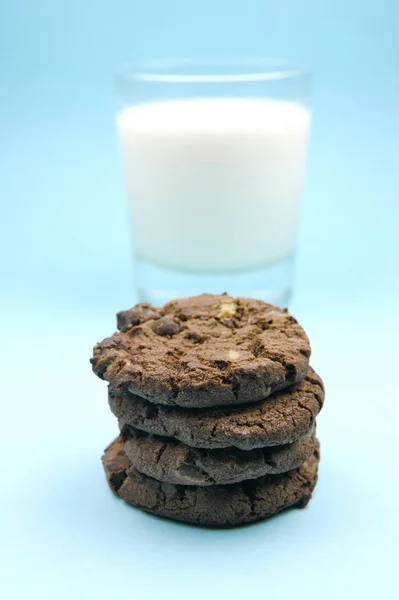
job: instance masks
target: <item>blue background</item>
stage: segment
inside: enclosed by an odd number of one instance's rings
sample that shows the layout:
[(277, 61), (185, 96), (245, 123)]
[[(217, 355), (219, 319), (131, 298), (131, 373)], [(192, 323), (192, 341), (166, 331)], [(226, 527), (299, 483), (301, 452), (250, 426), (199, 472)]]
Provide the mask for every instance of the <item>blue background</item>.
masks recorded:
[[(323, 599), (392, 596), (396, 580), (394, 556), (399, 531), (397, 426), (399, 417), (397, 384), (399, 318), (399, 39), (397, 33), (399, 6), (395, 0), (269, 1), (110, 1), (1, 0), (0, 5), (0, 143), (1, 345), (2, 384), (0, 429), (3, 452), (0, 503), (0, 590), (5, 598), (109, 598), (115, 595), (149, 598), (258, 597)], [(114, 313), (134, 303), (131, 251), (113, 119), (112, 71), (116, 65), (132, 58), (262, 55), (289, 59), (315, 68), (312, 138), (299, 241), (296, 294), (291, 309), (308, 331), (313, 345), (313, 364), (325, 379), (328, 399), (317, 429), (322, 442), (321, 478), (314, 499), (306, 511), (290, 511), (268, 522), (235, 531), (205, 531), (152, 518), (120, 503), (108, 492), (98, 459), (103, 448), (116, 433), (116, 424), (107, 407), (105, 385), (91, 374), (88, 361), (93, 343), (114, 331)]]

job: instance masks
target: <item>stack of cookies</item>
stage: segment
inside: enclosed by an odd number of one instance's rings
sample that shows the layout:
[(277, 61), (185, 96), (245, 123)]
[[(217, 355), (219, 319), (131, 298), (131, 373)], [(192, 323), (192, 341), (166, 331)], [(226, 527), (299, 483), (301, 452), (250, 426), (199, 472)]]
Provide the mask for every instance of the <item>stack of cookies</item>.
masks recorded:
[(323, 405), (324, 393), (322, 381), (309, 365), (310, 345), (305, 332), (286, 310), (252, 299), (233, 298), (225, 294), (205, 295), (173, 301), (161, 308), (142, 303), (129, 310), (118, 314), (118, 332), (95, 346), (92, 362), (94, 373), (109, 382), (109, 406), (119, 422), (120, 434), (105, 451), (103, 464), (111, 489), (128, 503), (158, 515), (202, 525), (233, 526), (266, 518), (290, 506), (305, 507), (316, 484), (319, 456), (318, 442), (315, 437), (315, 419)]

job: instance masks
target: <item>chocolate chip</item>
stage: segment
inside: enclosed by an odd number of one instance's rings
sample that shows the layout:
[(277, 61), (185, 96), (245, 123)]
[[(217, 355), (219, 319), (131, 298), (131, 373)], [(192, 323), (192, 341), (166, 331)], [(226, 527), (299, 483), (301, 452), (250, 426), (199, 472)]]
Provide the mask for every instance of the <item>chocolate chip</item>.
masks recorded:
[(143, 303), (136, 306), (131, 309), (126, 311), (122, 311), (117, 314), (117, 326), (120, 331), (125, 332), (131, 328), (151, 319), (158, 319), (158, 314), (150, 304), (146, 303)]
[(158, 335), (163, 336), (167, 336), (165, 335), (171, 336), (176, 334), (180, 332), (180, 325), (174, 321), (172, 317), (167, 316), (157, 319), (151, 326), (152, 331)]
[(131, 327), (135, 325), (139, 324), (140, 320), (139, 319), (139, 313), (137, 309), (133, 308), (133, 309), (126, 311), (119, 312), (117, 315), (117, 328), (121, 331), (127, 331)]

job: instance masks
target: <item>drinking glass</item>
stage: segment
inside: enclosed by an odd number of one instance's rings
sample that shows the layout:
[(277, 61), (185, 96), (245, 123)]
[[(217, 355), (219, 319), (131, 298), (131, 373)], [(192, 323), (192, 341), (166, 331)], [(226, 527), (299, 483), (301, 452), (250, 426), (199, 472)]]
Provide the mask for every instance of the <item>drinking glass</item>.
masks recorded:
[(117, 103), (117, 125), (127, 198), (131, 220), (135, 265), (135, 283), (139, 300), (159, 305), (173, 298), (208, 292), (254, 297), (280, 305), (287, 305), (292, 291), (294, 261), (301, 193), (307, 152), (310, 117), (309, 101), (309, 73), (281, 62), (260, 59), (226, 62), (161, 61), (126, 66), (118, 71), (116, 81)]

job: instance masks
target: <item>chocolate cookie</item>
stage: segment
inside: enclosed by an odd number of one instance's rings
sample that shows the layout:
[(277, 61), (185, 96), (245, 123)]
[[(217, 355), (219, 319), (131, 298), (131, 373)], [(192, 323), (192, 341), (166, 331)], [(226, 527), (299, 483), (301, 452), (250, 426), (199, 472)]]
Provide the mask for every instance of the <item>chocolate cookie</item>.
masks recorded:
[(255, 479), (268, 474), (279, 474), (297, 468), (312, 454), (315, 446), (315, 439), (314, 434), (291, 444), (245, 451), (234, 448), (209, 450), (190, 447), (174, 439), (154, 436), (127, 426), (122, 433), (122, 437), (125, 441), (124, 450), (133, 467), (140, 472), (158, 480), (175, 484), (207, 486), (217, 484), (230, 484), (239, 482), (244, 480)]
[(166, 407), (151, 403), (135, 395), (109, 393), (109, 402), (111, 410), (120, 421), (120, 426), (127, 424), (152, 434), (175, 438), (190, 446), (202, 448), (227, 448), (233, 446), (244, 450), (291, 443), (304, 437), (311, 431), (324, 400), (324, 390), (321, 378), (311, 368), (305, 379), (291, 389), (279, 392), (255, 404), (233, 407), (210, 408), (193, 411), (176, 407)]
[(119, 332), (95, 346), (92, 362), (94, 372), (101, 378), (107, 380), (115, 391), (135, 393), (155, 403), (188, 407), (201, 407), (253, 403), (304, 378), (308, 368), (310, 349), (308, 338), (295, 319), (285, 310), (257, 300), (236, 298), (225, 295), (204, 295), (170, 302), (162, 308), (155, 308), (148, 304), (140, 304), (128, 311), (117, 314)]
[(120, 457), (120, 461), (124, 461), (126, 456), (123, 450), (123, 440), (119, 437), (107, 448), (103, 457), (103, 465), (112, 490), (127, 502), (139, 508), (157, 515), (181, 521), (210, 526), (235, 526), (267, 518), (291, 506), (304, 507), (309, 501), (316, 483), (319, 458), (318, 443), (313, 453), (302, 466), (285, 474), (268, 476), (231, 485), (195, 486), (175, 485), (159, 481), (141, 473), (133, 468), (125, 471), (125, 477), (122, 483), (118, 473), (116, 479), (113, 473), (116, 455)]

